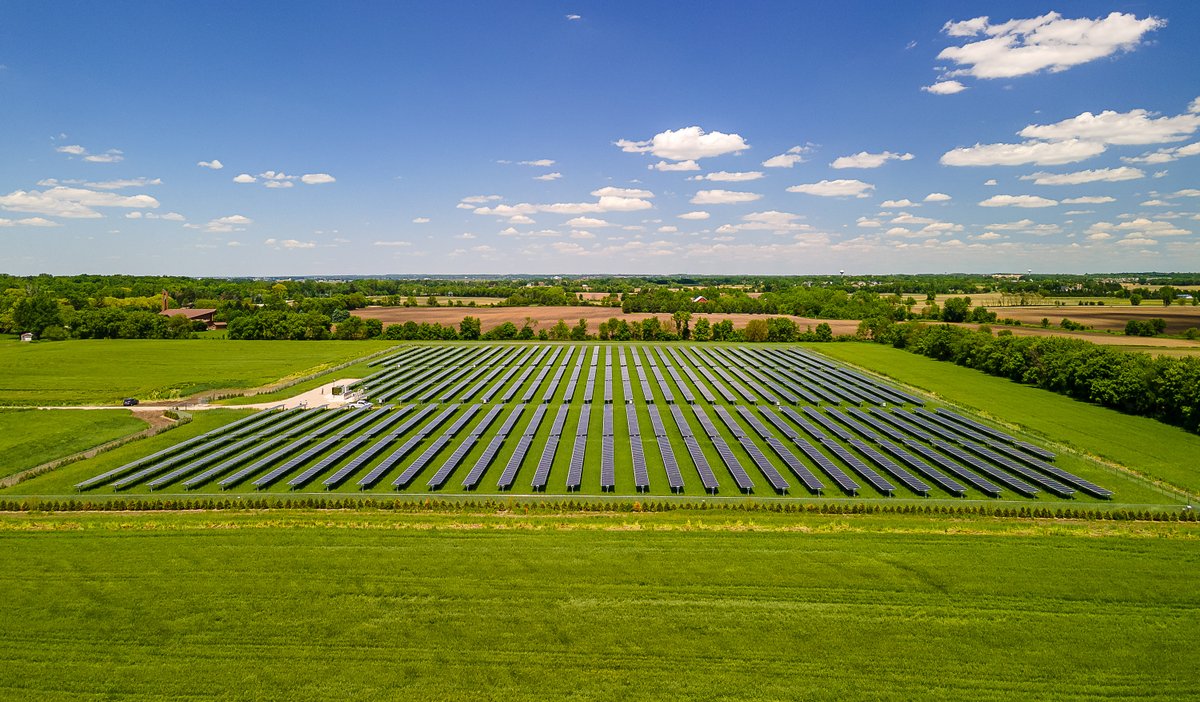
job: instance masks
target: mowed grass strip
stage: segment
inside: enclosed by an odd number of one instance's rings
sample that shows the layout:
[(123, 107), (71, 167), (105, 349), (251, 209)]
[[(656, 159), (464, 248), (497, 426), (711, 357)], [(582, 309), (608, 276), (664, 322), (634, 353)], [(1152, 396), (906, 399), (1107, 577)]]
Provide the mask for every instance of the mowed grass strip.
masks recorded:
[[(940, 399), (976, 410), (994, 425), (1009, 429), (1015, 426), (1048, 440), (1126, 467), (1142, 474), (1196, 494), (1200, 492), (1200, 470), (1195, 459), (1200, 455), (1200, 437), (1151, 419), (1123, 414), (1119, 412), (945, 362), (938, 361), (883, 345), (862, 343), (808, 345), (812, 350), (935, 394)], [(1103, 476), (1093, 478), (1104, 485)], [(1072, 469), (1059, 459), (1065, 469)]]
[(0, 620), (0, 687), (8, 697), (45, 700), (182, 698), (198, 695), (229, 699), (587, 699), (821, 700), (1189, 698), (1200, 654), (1192, 643), (1200, 596), (1190, 576), (1200, 564), (1195, 525), (1173, 524), (1101, 525), (1116, 532), (1093, 534), (1084, 522), (1043, 530), (1033, 523), (965, 520), (932, 525), (927, 518), (763, 515), (763, 527), (710, 513), (536, 519), (498, 515), (345, 514), (13, 515), (0, 517), (6, 616)]
[(0, 405), (48, 406), (59, 405), (118, 404), (127, 396), (144, 400), (172, 399), (212, 390), (252, 388), (312, 373), (396, 346), (396, 342), (172, 340), (80, 340), (57, 343), (24, 344), (17, 342), (0, 343)]
[(91, 411), (61, 410), (0, 410), (0, 478), (8, 476), (68, 456), (145, 429), (148, 425), (131, 411), (114, 409)]

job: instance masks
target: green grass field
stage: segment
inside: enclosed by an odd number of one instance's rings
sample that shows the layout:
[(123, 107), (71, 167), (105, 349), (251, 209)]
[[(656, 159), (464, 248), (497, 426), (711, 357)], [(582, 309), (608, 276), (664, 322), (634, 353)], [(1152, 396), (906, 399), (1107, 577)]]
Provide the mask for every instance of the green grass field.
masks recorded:
[(944, 519), (890, 516), (833, 517), (703, 512), (635, 515), (414, 514), (286, 511), (263, 513), (0, 515), (0, 591), (5, 592), (5, 616), (0, 619), (0, 694), (13, 699), (68, 700), (191, 698), (285, 700), (306, 699), (846, 700), (1183, 699), (1192, 697), (1200, 652), (1193, 644), (1200, 600), (1193, 575), (1200, 566), (1197, 524)]
[(64, 457), (145, 429), (148, 425), (128, 410), (113, 410), (93, 411), (57, 410), (0, 410), (0, 478)]
[(1200, 494), (1200, 468), (1195, 460), (1200, 454), (1200, 437), (1151, 419), (1127, 415), (1105, 408), (1073, 400), (1064, 396), (882, 345), (862, 343), (808, 345), (812, 350), (859, 366), (911, 386), (925, 390), (950, 403), (973, 409), (989, 418), (998, 426), (1025, 430), (1051, 443), (1063, 445), (1123, 466), (1196, 494)]
[(395, 346), (394, 342), (171, 340), (82, 340), (58, 343), (23, 344), (18, 342), (0, 343), (0, 405), (47, 405), (119, 404), (124, 397), (134, 397), (144, 401), (172, 399), (215, 390), (252, 388), (312, 373)]

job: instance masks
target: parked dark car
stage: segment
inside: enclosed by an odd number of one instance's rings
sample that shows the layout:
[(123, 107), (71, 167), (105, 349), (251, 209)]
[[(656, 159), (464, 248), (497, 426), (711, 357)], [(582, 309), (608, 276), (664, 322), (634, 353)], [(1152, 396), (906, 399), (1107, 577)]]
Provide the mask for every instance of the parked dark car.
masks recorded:
[(135, 406), (139, 404), (138, 399), (134, 398), (125, 398), (123, 401), (123, 406)]

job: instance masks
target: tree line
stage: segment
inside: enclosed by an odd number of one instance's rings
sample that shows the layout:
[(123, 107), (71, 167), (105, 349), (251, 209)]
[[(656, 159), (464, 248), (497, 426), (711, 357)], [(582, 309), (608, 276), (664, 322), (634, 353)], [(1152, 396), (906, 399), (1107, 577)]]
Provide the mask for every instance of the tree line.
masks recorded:
[(937, 325), (915, 322), (876, 326), (867, 330), (865, 321), (861, 332), (875, 341), (939, 360), (945, 361), (1135, 415), (1152, 418), (1196, 432), (1200, 427), (1200, 359), (1193, 357), (1153, 357), (1144, 353), (1123, 351), (1079, 339), (1051, 336), (1017, 336), (1007, 329), (994, 334), (987, 327), (977, 330), (943, 324)]

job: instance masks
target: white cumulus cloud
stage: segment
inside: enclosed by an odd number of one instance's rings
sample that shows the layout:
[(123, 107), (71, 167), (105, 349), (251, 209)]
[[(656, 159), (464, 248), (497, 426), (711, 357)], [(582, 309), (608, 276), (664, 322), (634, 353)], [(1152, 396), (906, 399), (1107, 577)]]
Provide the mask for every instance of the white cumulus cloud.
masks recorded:
[(1130, 167), (1118, 167), (1086, 170), (1069, 173), (1056, 174), (1040, 172), (1019, 177), (1023, 180), (1030, 180), (1039, 185), (1075, 185), (1096, 182), (1116, 182), (1143, 178), (1145, 174), (1141, 169)]
[(791, 147), (785, 153), (774, 156), (762, 162), (762, 167), (775, 168), (790, 168), (797, 164), (806, 161), (805, 156), (813, 150), (813, 147), (809, 145)]
[(698, 125), (675, 130), (666, 130), (645, 141), (618, 140), (615, 144), (625, 152), (636, 153), (650, 153), (655, 156), (674, 161), (687, 161), (742, 151), (750, 147), (740, 135), (723, 133), (718, 131), (706, 132)]
[(866, 198), (875, 186), (859, 180), (849, 179), (838, 179), (834, 180), (822, 180), (816, 183), (800, 184), (786, 188), (788, 192), (801, 193), (826, 197), (839, 197), (850, 196), (858, 198)]
[(840, 157), (831, 162), (830, 166), (835, 169), (858, 168), (867, 169), (880, 167), (890, 160), (908, 161), (915, 157), (910, 153), (895, 153), (888, 151), (873, 153), (863, 151), (853, 155)]
[(1038, 208), (1055, 206), (1059, 203), (1054, 200), (1032, 195), (995, 195), (979, 203), (980, 206), (989, 207), (995, 207), (1010, 206), (1026, 208)]
[(712, 190), (702, 190), (697, 192), (690, 201), (693, 204), (731, 204), (749, 202), (760, 199), (762, 195), (756, 193), (716, 189)]
[(200, 161), (196, 163), (200, 167), (207, 168), (213, 170), (218, 170), (223, 169), (224, 165), (219, 159), (214, 159), (210, 161)]

